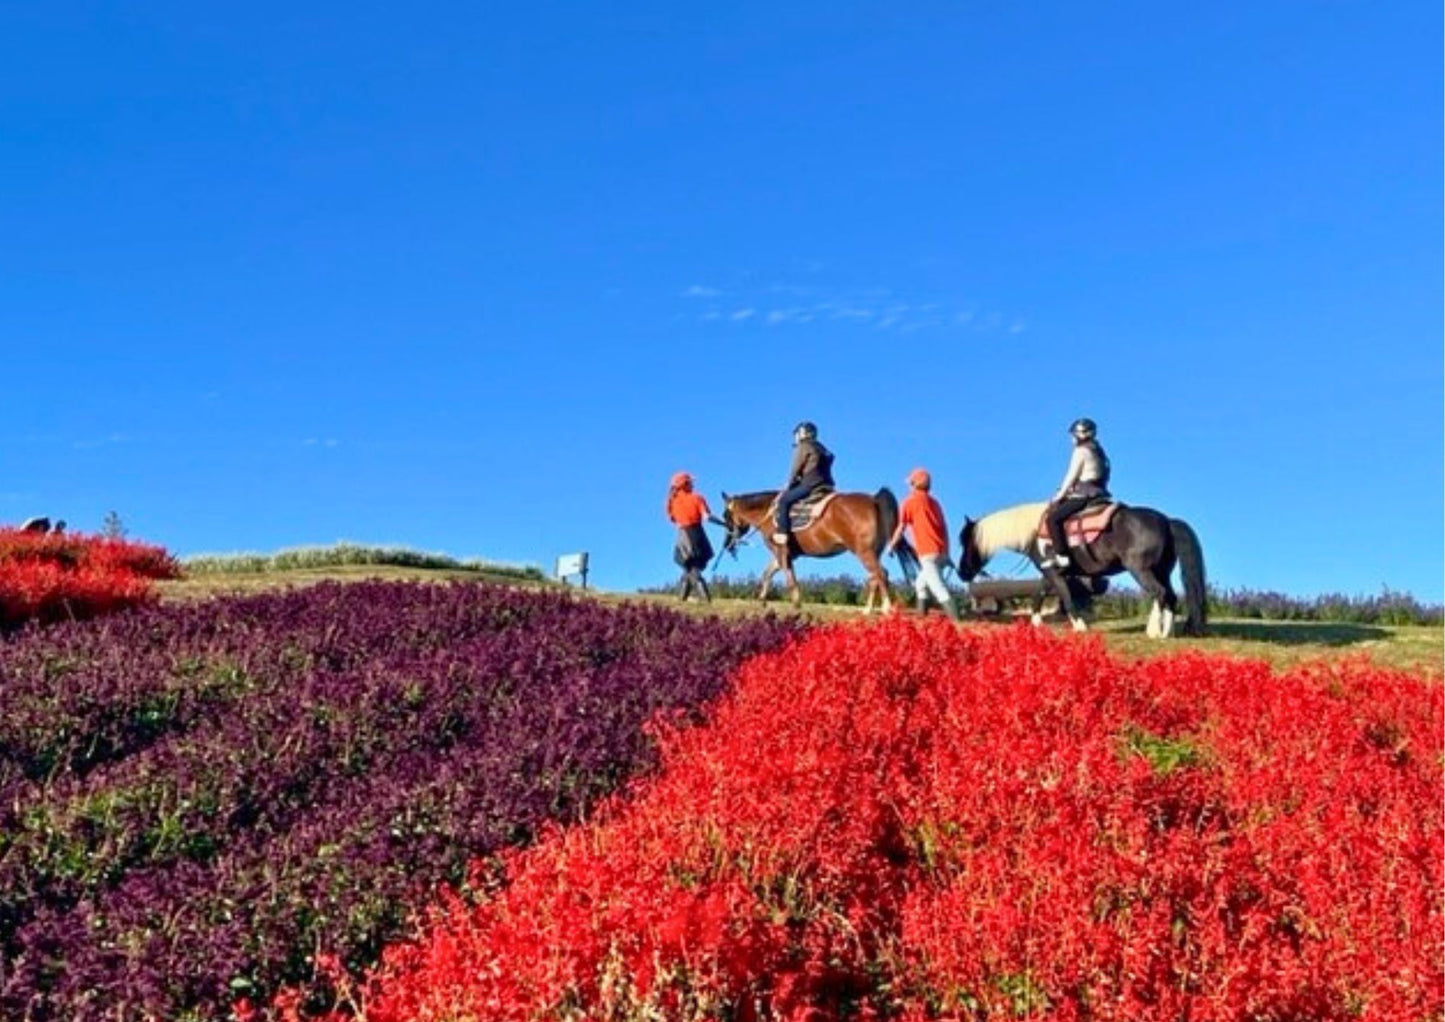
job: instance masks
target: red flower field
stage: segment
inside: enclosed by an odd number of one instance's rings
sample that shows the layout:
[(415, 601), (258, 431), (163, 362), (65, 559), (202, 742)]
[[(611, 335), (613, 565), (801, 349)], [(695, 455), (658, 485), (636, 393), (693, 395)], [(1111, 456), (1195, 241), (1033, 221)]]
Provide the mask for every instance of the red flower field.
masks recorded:
[(16, 529), (0, 529), (0, 627), (11, 627), (30, 620), (45, 622), (83, 619), (148, 602), (154, 595), (152, 580), (179, 577), (180, 567), (162, 547), (97, 536), (78, 534), (35, 533)]
[(958, 630), (945, 623), (894, 619), (871, 627), (828, 627), (746, 663), (703, 727), (661, 727), (662, 769), (580, 827), (551, 830), (533, 847), (475, 867), (474, 896), (440, 906), (419, 942), (394, 947), (354, 999), (370, 1022), (482, 1019), (1187, 1019), (1431, 1019), (1442, 1015), (1442, 687), (1355, 660), (1274, 673), (1263, 664), (1190, 654), (1131, 663), (1112, 658), (1101, 645), (1023, 628)]

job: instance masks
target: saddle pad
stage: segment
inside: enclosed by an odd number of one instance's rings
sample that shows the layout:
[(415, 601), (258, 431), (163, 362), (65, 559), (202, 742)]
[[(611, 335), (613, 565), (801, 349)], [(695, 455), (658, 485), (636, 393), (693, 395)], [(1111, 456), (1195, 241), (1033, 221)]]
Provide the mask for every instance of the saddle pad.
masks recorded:
[[(1065, 532), (1068, 543), (1072, 547), (1094, 542), (1107, 527), (1121, 505), (1115, 501), (1100, 505), (1093, 505), (1067, 519), (1065, 523)], [(1041, 517), (1038, 534), (1040, 538), (1048, 538), (1047, 521)]]
[(838, 494), (834, 489), (818, 491), (797, 503), (790, 510), (790, 529), (795, 532), (805, 530), (815, 522)]

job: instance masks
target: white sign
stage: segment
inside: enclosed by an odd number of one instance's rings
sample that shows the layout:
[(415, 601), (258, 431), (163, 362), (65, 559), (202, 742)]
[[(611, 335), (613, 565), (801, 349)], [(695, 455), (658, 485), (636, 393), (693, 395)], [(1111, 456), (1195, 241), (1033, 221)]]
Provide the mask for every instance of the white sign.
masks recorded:
[(555, 574), (559, 580), (572, 576), (581, 576), (585, 586), (588, 569), (588, 554), (584, 552), (562, 555), (557, 558)]

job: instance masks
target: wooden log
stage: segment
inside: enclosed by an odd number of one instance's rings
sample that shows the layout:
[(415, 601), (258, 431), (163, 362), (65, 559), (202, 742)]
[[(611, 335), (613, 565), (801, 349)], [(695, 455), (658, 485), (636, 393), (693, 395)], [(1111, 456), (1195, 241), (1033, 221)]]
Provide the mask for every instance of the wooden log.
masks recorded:
[(967, 591), (971, 599), (998, 601), (1016, 599), (1030, 599), (1041, 593), (1047, 593), (1051, 591), (1047, 583), (1041, 578), (1035, 579), (997, 580), (976, 581), (970, 584)]
[[(968, 605), (974, 613), (988, 615), (1003, 614), (1011, 602), (1030, 601), (1039, 596), (1043, 597), (1042, 612), (1049, 615), (1057, 609), (1057, 600), (1052, 585), (1042, 578), (975, 581), (967, 587)], [(1100, 577), (1086, 580), (1074, 578), (1069, 581), (1075, 599), (1087, 601), (1090, 594), (1099, 595), (1108, 590), (1108, 579)]]

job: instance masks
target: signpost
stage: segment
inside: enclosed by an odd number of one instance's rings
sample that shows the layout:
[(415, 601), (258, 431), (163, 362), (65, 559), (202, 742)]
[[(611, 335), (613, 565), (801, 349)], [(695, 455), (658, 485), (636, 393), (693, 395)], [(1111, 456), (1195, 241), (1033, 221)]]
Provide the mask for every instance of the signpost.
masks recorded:
[(568, 577), (580, 576), (582, 589), (586, 588), (587, 583), (589, 554), (585, 552), (580, 552), (558, 556), (556, 562), (555, 574), (558, 580), (565, 583)]

